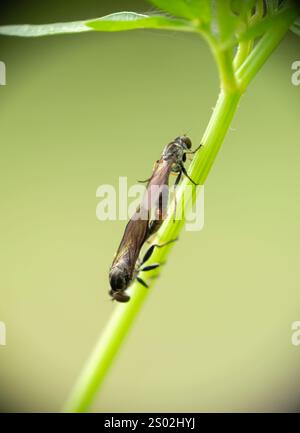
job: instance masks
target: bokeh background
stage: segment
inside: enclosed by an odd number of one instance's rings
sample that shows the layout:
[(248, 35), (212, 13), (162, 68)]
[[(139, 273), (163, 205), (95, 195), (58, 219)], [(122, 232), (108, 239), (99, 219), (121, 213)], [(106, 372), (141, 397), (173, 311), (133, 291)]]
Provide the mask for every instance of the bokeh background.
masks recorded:
[[(96, 189), (102, 183), (117, 185), (119, 176), (128, 176), (129, 185), (148, 176), (164, 144), (177, 135), (187, 132), (195, 144), (199, 143), (219, 92), (216, 69), (206, 44), (196, 36), (158, 31), (135, 31), (112, 34), (92, 33), (32, 39), (0, 37), (0, 59), (7, 65), (7, 86), (0, 86), (0, 110), (1, 152), (0, 165), (1, 229), (0, 318), (7, 325), (7, 347), (0, 346), (0, 407), (7, 411), (59, 411), (83, 365), (114, 308), (108, 297), (108, 270), (125, 225), (124, 221), (99, 222), (96, 218)], [(92, 411), (290, 411), (299, 409), (300, 379), (300, 348), (291, 344), (291, 323), (300, 319), (299, 219), (300, 163), (299, 128), (300, 88), (291, 85), (291, 63), (300, 59), (300, 39), (290, 33), (248, 89), (206, 185), (204, 229), (200, 232), (184, 232), (126, 342), (93, 406)], [(150, 4), (142, 1), (33, 1), (9, 2), (1, 15), (1, 23), (42, 23), (90, 18), (121, 10), (154, 11)]]

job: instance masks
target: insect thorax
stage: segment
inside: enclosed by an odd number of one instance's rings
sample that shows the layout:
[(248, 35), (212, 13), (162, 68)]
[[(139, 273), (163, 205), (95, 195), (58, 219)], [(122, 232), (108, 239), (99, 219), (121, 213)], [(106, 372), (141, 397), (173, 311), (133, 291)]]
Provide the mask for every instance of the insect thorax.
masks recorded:
[(185, 149), (179, 144), (175, 142), (173, 142), (166, 146), (166, 147), (163, 153), (163, 159), (168, 161), (173, 160), (175, 164), (176, 161), (177, 162), (182, 161), (183, 156), (185, 152)]

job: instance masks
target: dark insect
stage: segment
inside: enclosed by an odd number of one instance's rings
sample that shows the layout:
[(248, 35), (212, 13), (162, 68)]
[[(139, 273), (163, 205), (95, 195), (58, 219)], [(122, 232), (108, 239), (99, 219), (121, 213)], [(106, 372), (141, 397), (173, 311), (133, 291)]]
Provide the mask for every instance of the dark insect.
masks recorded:
[(124, 234), (110, 269), (109, 278), (111, 289), (109, 293), (113, 300), (120, 302), (128, 302), (131, 298), (126, 294), (126, 290), (135, 278), (136, 280), (145, 287), (149, 287), (138, 275), (140, 271), (150, 271), (161, 265), (159, 263), (155, 263), (148, 266), (144, 266), (151, 256), (155, 247), (161, 248), (174, 240), (161, 244), (154, 244), (147, 250), (142, 260), (139, 261), (140, 252), (144, 244), (151, 236), (157, 232), (163, 221), (166, 215), (168, 200), (168, 187), (169, 177), (171, 173), (178, 174), (174, 184), (177, 186), (183, 173), (195, 186), (197, 184), (189, 177), (183, 164), (186, 160), (186, 155), (195, 153), (201, 146), (201, 145), (193, 151), (190, 150), (192, 145), (191, 140), (186, 136), (180, 136), (166, 146), (163, 151), (161, 157), (155, 164), (151, 177), (143, 182), (147, 182), (147, 188), (141, 204), (127, 224), (125, 230)]
[[(164, 192), (168, 190), (169, 177), (171, 173), (177, 175), (174, 185), (176, 188), (180, 181), (183, 173), (194, 185), (198, 185), (194, 180), (190, 178), (184, 166), (187, 155), (196, 153), (202, 146), (201, 143), (195, 150), (191, 151), (192, 143), (189, 137), (185, 136), (180, 136), (165, 146), (160, 159), (156, 161), (152, 174), (150, 178), (139, 182), (148, 182), (147, 187), (147, 191), (149, 192), (151, 199), (152, 207), (156, 212), (154, 220), (150, 222), (150, 226), (152, 226), (153, 234), (157, 231), (162, 223), (166, 214), (167, 202)], [(157, 189), (157, 185), (161, 189), (157, 200), (157, 195), (153, 194), (153, 190)], [(175, 210), (174, 215), (176, 212), (176, 201), (175, 204)]]

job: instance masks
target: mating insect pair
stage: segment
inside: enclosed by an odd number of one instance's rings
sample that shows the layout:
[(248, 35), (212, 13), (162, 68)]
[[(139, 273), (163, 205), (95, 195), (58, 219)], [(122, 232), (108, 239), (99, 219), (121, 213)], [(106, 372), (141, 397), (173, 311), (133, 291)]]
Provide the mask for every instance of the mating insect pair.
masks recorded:
[[(174, 240), (159, 245), (155, 244), (148, 249), (140, 263), (138, 263), (141, 249), (147, 240), (158, 231), (166, 215), (167, 209), (167, 200), (164, 200), (162, 186), (168, 187), (170, 173), (177, 174), (175, 188), (184, 174), (194, 185), (198, 185), (188, 175), (184, 165), (188, 154), (194, 154), (200, 149), (201, 145), (191, 152), (192, 142), (187, 136), (179, 136), (165, 147), (160, 158), (155, 164), (151, 177), (143, 182), (147, 182), (147, 188), (141, 204), (128, 222), (122, 239), (110, 269), (109, 278), (111, 289), (109, 293), (113, 299), (122, 302), (127, 302), (131, 299), (125, 292), (135, 278), (142, 286), (149, 287), (139, 276), (139, 271), (150, 271), (161, 265), (157, 263), (146, 266), (145, 264), (150, 258), (153, 252), (156, 247), (161, 248)], [(156, 194), (153, 193), (156, 187)]]

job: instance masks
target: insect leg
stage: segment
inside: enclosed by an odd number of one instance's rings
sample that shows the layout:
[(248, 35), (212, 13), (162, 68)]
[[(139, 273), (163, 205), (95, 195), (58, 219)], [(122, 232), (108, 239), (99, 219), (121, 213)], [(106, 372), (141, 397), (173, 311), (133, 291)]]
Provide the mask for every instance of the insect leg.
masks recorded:
[(184, 153), (186, 154), (194, 154), (203, 146), (202, 142), (197, 148), (192, 151), (188, 151)]
[[(138, 272), (143, 271), (141, 272), (153, 270), (162, 265), (163, 264), (157, 263), (156, 263), (146, 266), (142, 268), (141, 267), (151, 256), (153, 252), (155, 247), (161, 248), (173, 242), (177, 241), (177, 238), (166, 242), (162, 244), (153, 244), (148, 250), (145, 254), (139, 268), (138, 267)], [(137, 276), (136, 278), (138, 282), (142, 285), (147, 288), (149, 287), (145, 282), (144, 280)]]
[(158, 263), (153, 264), (148, 266), (146, 266), (138, 270), (145, 272), (145, 271), (149, 271), (155, 269), (161, 265)]
[(137, 281), (146, 288), (150, 288), (149, 287), (144, 281), (144, 279), (143, 281), (140, 277), (136, 277)]
[[(158, 267), (161, 264), (154, 264), (141, 268), (145, 262), (150, 257), (153, 251), (153, 248), (151, 247), (149, 248), (151, 249), (150, 256), (146, 257), (146, 259), (145, 261), (145, 257), (143, 259), (139, 264), (137, 268), (137, 273), (139, 273), (141, 271), (149, 271)], [(149, 287), (145, 281), (137, 275), (136, 278), (138, 282), (146, 288), (150, 288)], [(147, 253), (146, 252), (145, 256), (147, 255)]]
[(152, 179), (153, 175), (147, 179), (143, 180), (138, 180), (139, 183), (146, 183), (150, 181)]
[(174, 200), (174, 207), (173, 222), (175, 222), (176, 218), (177, 203), (176, 194), (176, 189), (178, 184), (179, 184), (182, 174), (182, 172), (180, 171), (175, 181), (174, 186), (174, 194), (175, 192)]
[(145, 180), (138, 180), (138, 182), (143, 183), (145, 183), (151, 181), (154, 175), (155, 171), (156, 168), (159, 161), (157, 161), (154, 163), (153, 172), (150, 178), (149, 178)]
[(177, 241), (177, 239), (173, 239), (173, 240), (168, 241), (161, 244), (154, 244), (148, 249), (143, 258), (141, 262), (141, 266), (147, 261), (149, 260), (153, 253), (155, 247), (160, 248), (165, 246), (173, 242)]
[(200, 185), (198, 184), (190, 178), (184, 166), (182, 165), (184, 164), (180, 164), (181, 169), (183, 173), (195, 186)]

